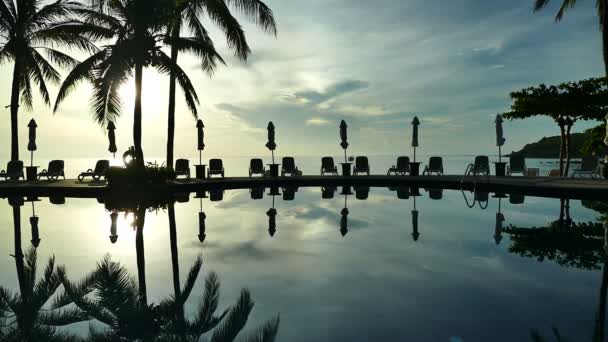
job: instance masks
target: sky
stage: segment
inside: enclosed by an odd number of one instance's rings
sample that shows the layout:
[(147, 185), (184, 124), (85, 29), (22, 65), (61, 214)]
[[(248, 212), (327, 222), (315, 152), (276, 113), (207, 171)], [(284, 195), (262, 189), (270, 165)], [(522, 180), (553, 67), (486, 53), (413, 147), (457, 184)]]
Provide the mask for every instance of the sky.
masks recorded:
[[(237, 15), (243, 24), (253, 53), (246, 63), (238, 61), (227, 47), (224, 37), (209, 20), (205, 22), (228, 65), (219, 67), (212, 77), (203, 72), (195, 58), (183, 55), (179, 61), (193, 81), (201, 102), (199, 113), (206, 126), (206, 158), (229, 156), (270, 156), (265, 146), (268, 120), (276, 125), (277, 155), (341, 155), (338, 125), (342, 119), (349, 125), (349, 155), (411, 155), (411, 121), (415, 115), (421, 119), (419, 155), (496, 154), (494, 120), (495, 114), (510, 110), (510, 91), (542, 83), (556, 83), (603, 75), (600, 32), (593, 1), (581, 1), (559, 24), (553, 21), (560, 1), (553, 1), (545, 11), (532, 13), (533, 0), (490, 1), (468, 0), (441, 2), (421, 0), (322, 0), (290, 1), (266, 0), (274, 12), (278, 28), (277, 37), (265, 34), (245, 18)], [(32, 116), (38, 123), (38, 158), (62, 159), (79, 157), (108, 158), (106, 131), (93, 121), (89, 105), (90, 87), (82, 84), (54, 114), (37, 99), (33, 111), (20, 110), (20, 151), (22, 160), (27, 156), (27, 123)], [(143, 147), (147, 157), (162, 162), (166, 146), (168, 78), (147, 69), (144, 73), (144, 118)], [(506, 151), (518, 150), (524, 145), (544, 137), (558, 134), (557, 126), (547, 118), (505, 123)], [(197, 158), (195, 118), (188, 112), (178, 91), (175, 157)], [(10, 157), (9, 109), (12, 62), (0, 67), (0, 116), (7, 118), (0, 121), (0, 163)], [(123, 86), (124, 110), (116, 123), (118, 148), (122, 152), (132, 145), (133, 82)], [(596, 123), (577, 123), (573, 131), (581, 131)]]

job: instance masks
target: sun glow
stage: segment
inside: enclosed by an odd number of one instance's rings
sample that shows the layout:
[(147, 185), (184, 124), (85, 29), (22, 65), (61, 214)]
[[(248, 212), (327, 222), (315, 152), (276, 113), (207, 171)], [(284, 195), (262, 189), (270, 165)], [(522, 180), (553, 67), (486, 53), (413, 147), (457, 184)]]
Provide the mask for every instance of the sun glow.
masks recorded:
[[(147, 117), (158, 114), (160, 108), (165, 108), (165, 103), (167, 102), (168, 90), (167, 84), (168, 78), (165, 76), (159, 74), (152, 70), (144, 71), (142, 86), (142, 107)], [(133, 77), (120, 86), (120, 94), (124, 106), (123, 111), (132, 110), (135, 102), (135, 82)]]

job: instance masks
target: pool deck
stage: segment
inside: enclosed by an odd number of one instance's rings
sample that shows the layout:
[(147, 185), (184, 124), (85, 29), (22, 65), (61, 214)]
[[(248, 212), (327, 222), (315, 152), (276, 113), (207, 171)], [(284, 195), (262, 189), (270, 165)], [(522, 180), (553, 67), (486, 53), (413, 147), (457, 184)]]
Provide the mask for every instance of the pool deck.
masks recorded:
[[(266, 178), (232, 177), (198, 180), (179, 180), (174, 183), (161, 187), (148, 187), (138, 194), (143, 195), (157, 192), (170, 193), (194, 192), (215, 189), (243, 189), (255, 187), (303, 187), (348, 186), (437, 188), (456, 190), (473, 190), (475, 186), (474, 179), (468, 176), (462, 183), (462, 176), (453, 175), (437, 176), (420, 176), (416, 177), (402, 176), (371, 175), (371, 176), (344, 177), (340, 176), (313, 176)], [(599, 200), (608, 200), (608, 181), (596, 179), (579, 179), (548, 177), (482, 177), (477, 180), (476, 187), (479, 191), (498, 193), (515, 193), (530, 196), (561, 198)], [(37, 181), (33, 182), (19, 181), (0, 182), (0, 197), (21, 196), (30, 196), (34, 195), (42, 197), (57, 196), (80, 198), (95, 198), (120, 193), (131, 194), (135, 191), (122, 188), (114, 189), (108, 188), (105, 182), (79, 182), (73, 179), (53, 181)]]

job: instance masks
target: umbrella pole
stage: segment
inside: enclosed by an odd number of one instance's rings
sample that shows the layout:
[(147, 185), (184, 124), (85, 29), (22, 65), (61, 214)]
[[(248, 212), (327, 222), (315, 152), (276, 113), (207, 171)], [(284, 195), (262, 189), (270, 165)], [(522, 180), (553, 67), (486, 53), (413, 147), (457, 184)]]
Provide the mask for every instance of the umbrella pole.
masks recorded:
[(33, 151), (31, 151), (31, 165), (33, 168)]
[(499, 162), (501, 162), (501, 146), (499, 146)]
[[(274, 154), (274, 150), (271, 150), (272, 158), (272, 164), (275, 164)], [(273, 198), (273, 204), (274, 202), (274, 196)]]
[(345, 163), (349, 162), (347, 160), (347, 153), (345, 148), (344, 151)]
[(199, 165), (202, 165), (202, 150), (199, 150)]
[(416, 148), (414, 145), (414, 154), (413, 161), (415, 164), (416, 160)]
[(35, 212), (34, 201), (32, 201), (32, 216), (35, 217)]

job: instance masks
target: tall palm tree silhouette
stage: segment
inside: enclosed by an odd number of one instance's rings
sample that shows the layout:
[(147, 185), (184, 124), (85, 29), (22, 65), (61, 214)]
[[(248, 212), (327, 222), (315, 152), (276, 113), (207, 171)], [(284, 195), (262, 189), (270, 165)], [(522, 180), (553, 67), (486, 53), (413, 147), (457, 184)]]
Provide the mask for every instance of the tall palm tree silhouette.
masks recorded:
[(18, 115), (20, 103), (28, 109), (32, 108), (33, 96), (32, 83), (36, 84), (44, 102), (49, 106), (51, 102), (47, 82), (60, 83), (60, 75), (53, 65), (61, 67), (70, 67), (77, 64), (76, 60), (55, 48), (59, 46), (68, 49), (76, 49), (88, 52), (95, 52), (96, 48), (89, 39), (93, 37), (104, 37), (103, 32), (72, 18), (73, 13), (82, 7), (78, 2), (63, 0), (49, 2), (42, 0), (1, 0), (0, 5), (0, 64), (10, 61), (14, 62), (12, 79), (10, 107), (11, 133), (11, 160), (19, 160)]
[[(235, 50), (235, 55), (241, 60), (246, 60), (251, 51), (247, 43), (244, 31), (238, 21), (231, 14), (228, 5), (232, 4), (239, 10), (252, 19), (265, 31), (276, 35), (276, 25), (271, 9), (259, 0), (172, 0), (171, 3), (174, 7), (172, 11), (173, 15), (168, 26), (167, 36), (170, 37), (171, 53), (171, 59), (173, 63), (177, 64), (179, 53), (190, 50), (189, 46), (196, 45), (207, 48), (207, 51), (193, 50), (200, 57), (202, 69), (212, 75), (217, 61), (224, 63), (223, 59), (216, 52), (212, 41), (201, 20), (205, 14), (223, 31), (228, 41), (228, 46)], [(167, 156), (166, 166), (173, 169), (173, 160), (175, 124), (176, 88), (176, 73), (170, 72), (168, 121)], [(184, 28), (188, 29), (193, 36), (186, 38), (180, 36)]]
[(80, 81), (87, 80), (92, 81), (93, 87), (92, 106), (95, 120), (103, 126), (120, 114), (122, 102), (118, 87), (134, 75), (135, 87), (133, 138), (138, 167), (144, 168), (144, 158), (142, 144), (142, 114), (143, 70), (147, 67), (152, 67), (162, 74), (174, 74), (178, 83), (182, 89), (188, 107), (193, 114), (197, 114), (198, 96), (187, 74), (166, 53), (161, 50), (162, 42), (175, 43), (181, 49), (212, 59), (216, 58), (215, 50), (209, 42), (184, 40), (174, 42), (165, 34), (172, 7), (167, 0), (125, 0), (121, 1), (93, 0), (90, 9), (77, 11), (86, 23), (100, 30), (111, 33), (111, 43), (76, 66), (64, 80), (59, 90), (55, 106), (55, 110)]
[[(608, 76), (608, 0), (596, 0), (596, 4), (597, 16), (598, 16), (600, 29), (602, 33), (602, 37), (603, 57), (606, 75)], [(568, 10), (575, 7), (578, 1), (576, 0), (562, 0), (561, 5), (556, 15), (555, 20), (560, 22)], [(538, 11), (544, 8), (549, 4), (550, 0), (535, 0), (534, 11)]]
[(50, 304), (51, 298), (55, 295), (62, 282), (63, 275), (65, 271), (63, 267), (55, 267), (55, 257), (49, 259), (42, 278), (36, 282), (37, 264), (37, 254), (35, 248), (30, 248), (24, 255), (21, 250), (20, 217), (20, 207), (17, 203), (13, 208), (13, 219), (15, 235), (15, 260), (17, 268), (17, 275), (19, 286), (19, 293), (15, 293), (4, 287), (0, 286), (0, 341), (67, 341), (74, 340), (73, 336), (56, 331), (56, 327), (88, 320), (88, 316), (80, 309), (68, 306), (71, 302), (65, 294), (58, 295)]

